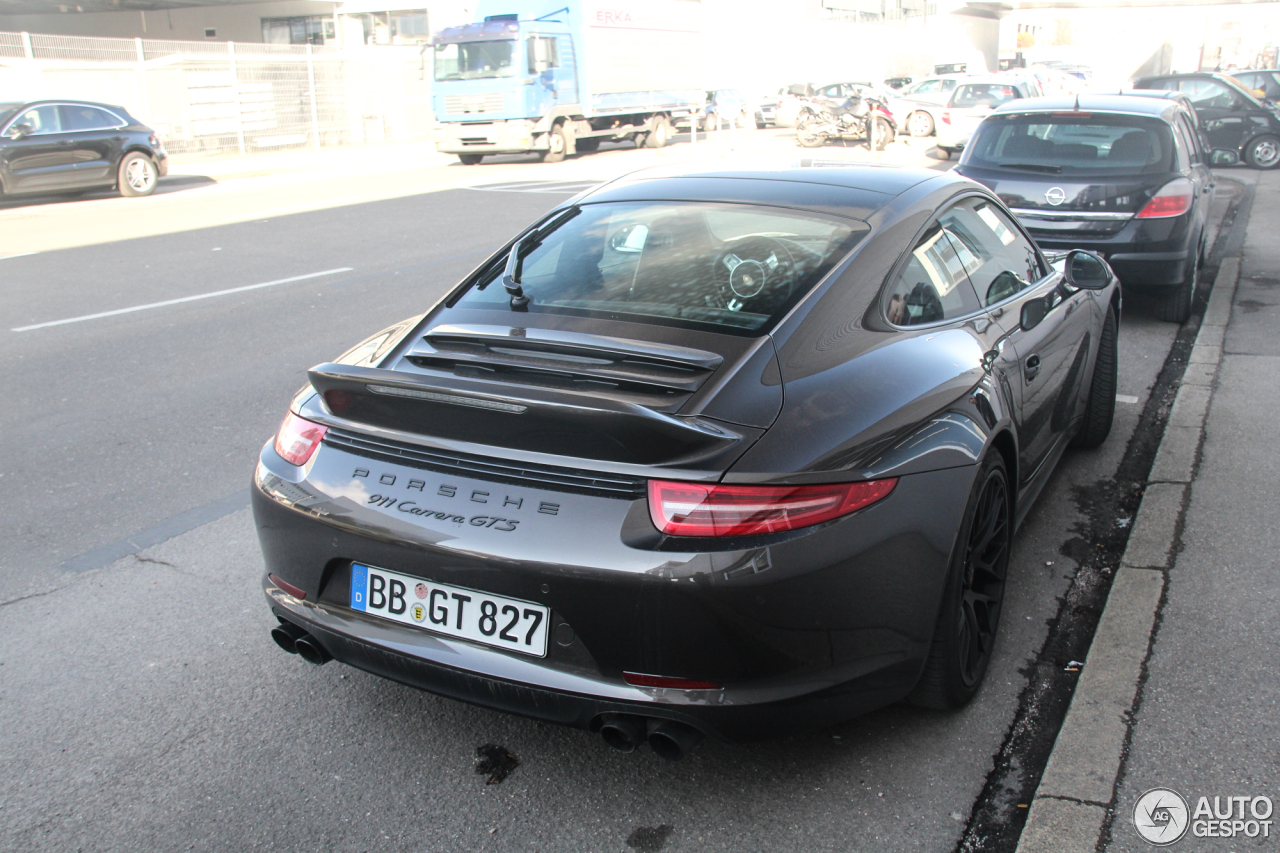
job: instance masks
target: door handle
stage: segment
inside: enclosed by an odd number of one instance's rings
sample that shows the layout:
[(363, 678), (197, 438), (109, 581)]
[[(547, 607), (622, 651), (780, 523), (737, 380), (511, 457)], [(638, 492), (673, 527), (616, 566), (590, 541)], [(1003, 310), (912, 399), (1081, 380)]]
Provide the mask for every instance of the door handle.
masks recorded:
[(1040, 357), (1036, 354), (1032, 354), (1025, 359), (1024, 366), (1024, 375), (1027, 382), (1033, 381), (1040, 371), (1041, 363)]

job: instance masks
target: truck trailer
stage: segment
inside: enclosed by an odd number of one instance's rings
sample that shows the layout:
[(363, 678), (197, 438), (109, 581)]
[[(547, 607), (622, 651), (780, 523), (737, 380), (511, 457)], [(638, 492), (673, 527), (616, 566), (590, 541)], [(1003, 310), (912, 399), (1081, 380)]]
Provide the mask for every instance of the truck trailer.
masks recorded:
[(633, 140), (639, 147), (665, 147), (673, 133), (673, 123), (701, 110), (706, 92), (692, 86), (698, 79), (701, 4), (680, 0), (567, 0), (479, 0), (475, 22), (442, 30), (432, 37), (434, 80), (432, 103), (439, 126), (437, 149), (458, 155), (463, 164), (478, 164), (486, 154), (540, 153), (544, 162), (557, 162), (569, 154), (594, 151), (602, 140)]

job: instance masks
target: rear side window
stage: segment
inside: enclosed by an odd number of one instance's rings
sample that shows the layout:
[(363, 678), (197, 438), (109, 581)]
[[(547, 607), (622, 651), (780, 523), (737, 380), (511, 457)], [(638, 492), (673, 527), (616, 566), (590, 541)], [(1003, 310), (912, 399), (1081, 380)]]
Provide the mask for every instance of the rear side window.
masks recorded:
[(1159, 173), (1173, 171), (1173, 139), (1170, 127), (1163, 120), (1149, 117), (1101, 114), (1066, 116), (1033, 113), (1021, 115), (992, 117), (982, 123), (969, 147), (967, 164), (975, 167), (1049, 174), (1093, 174), (1111, 172)]
[(1001, 104), (1020, 97), (1015, 87), (1007, 84), (990, 83), (988, 84), (966, 84), (957, 88), (952, 99), (952, 106), (960, 108), (983, 106), (995, 107)]
[(940, 220), (912, 249), (904, 266), (891, 285), (886, 304), (886, 317), (893, 324), (906, 327), (929, 324), (963, 317), (979, 310), (980, 304), (968, 278), (968, 269), (980, 267), (981, 263), (964, 244), (949, 234), (945, 223)]
[(1240, 100), (1234, 92), (1226, 86), (1213, 80), (1196, 78), (1177, 80), (1177, 89), (1188, 95), (1194, 107), (1198, 109), (1234, 109), (1238, 104)]
[(63, 131), (68, 132), (96, 130), (114, 128), (121, 126), (121, 120), (104, 110), (94, 107), (79, 105), (60, 105)]
[(969, 198), (955, 205), (939, 221), (957, 246), (957, 254), (965, 258), (965, 268), (974, 289), (982, 304), (989, 307), (1025, 289), (1044, 275), (1038, 255), (1030, 242), (998, 207), (983, 198)]

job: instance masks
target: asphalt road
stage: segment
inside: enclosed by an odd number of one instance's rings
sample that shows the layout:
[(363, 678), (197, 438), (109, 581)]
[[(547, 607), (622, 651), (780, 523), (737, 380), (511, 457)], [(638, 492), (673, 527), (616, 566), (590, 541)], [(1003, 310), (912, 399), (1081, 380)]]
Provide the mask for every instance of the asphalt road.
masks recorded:
[[(281, 184), (265, 195), (257, 183), (227, 181), (175, 230), (122, 241), (50, 236), (73, 245), (0, 260), (0, 394), (0, 760), (0, 846), (16, 850), (256, 849), (429, 850), (953, 850), (1017, 709), (1025, 668), (1041, 645), (1074, 573), (1087, 498), (1111, 479), (1177, 329), (1132, 300), (1122, 323), (1118, 414), (1110, 441), (1096, 452), (1069, 452), (1017, 538), (1002, 633), (985, 688), (970, 707), (948, 715), (895, 706), (822, 733), (739, 747), (706, 742), (681, 764), (666, 763), (646, 750), (627, 756), (612, 752), (595, 736), (480, 710), (384, 681), (335, 663), (319, 669), (278, 651), (267, 635), (273, 621), (261, 597), (256, 536), (243, 500), (255, 459), (311, 365), (329, 359), (379, 328), (422, 311), (508, 235), (565, 196), (556, 192), (441, 190), (299, 213), (286, 212), (306, 183)], [(76, 204), (10, 207), (0, 213), (53, 228), (139, 216), (133, 200), (102, 198)], [(490, 785), (472, 769), (478, 746), (501, 744), (520, 761), (505, 782)], [(495, 168), (491, 182), (547, 179), (537, 167)], [(549, 180), (583, 180), (585, 165)]]

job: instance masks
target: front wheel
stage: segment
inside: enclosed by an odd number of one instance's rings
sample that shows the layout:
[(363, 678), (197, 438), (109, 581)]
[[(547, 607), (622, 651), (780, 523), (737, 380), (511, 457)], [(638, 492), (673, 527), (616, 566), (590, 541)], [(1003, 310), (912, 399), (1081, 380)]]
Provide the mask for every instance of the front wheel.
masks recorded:
[(158, 181), (158, 168), (148, 155), (136, 151), (128, 154), (121, 160), (118, 170), (118, 189), (122, 196), (131, 197), (147, 196), (155, 191)]
[(483, 154), (459, 154), (458, 156), (461, 164), (470, 166), (479, 164), (483, 159)]
[(810, 115), (801, 120), (797, 127), (797, 141), (802, 147), (815, 148), (822, 146), (826, 139), (826, 135), (819, 129), (821, 120), (814, 116)]
[(926, 137), (932, 135), (934, 131), (934, 123), (930, 114), (922, 111), (918, 111), (913, 113), (909, 116), (907, 124), (909, 134), (913, 137)]
[(1114, 415), (1117, 383), (1117, 324), (1114, 311), (1108, 307), (1100, 339), (1089, 391), (1083, 425), (1071, 442), (1071, 446), (1086, 449), (1096, 448), (1104, 442), (1110, 431)]
[(560, 162), (566, 157), (567, 143), (562, 125), (556, 125), (548, 135), (548, 150), (542, 154), (542, 161), (546, 163)]
[(1260, 169), (1270, 169), (1280, 165), (1280, 138), (1270, 135), (1264, 135), (1250, 141), (1246, 148), (1245, 155), (1247, 161), (1250, 166)]
[(924, 707), (946, 710), (962, 707), (976, 695), (992, 656), (1001, 613), (1012, 540), (1011, 492), (1004, 459), (998, 449), (992, 446), (979, 467), (962, 521), (945, 587), (928, 659), (921, 676), (908, 701)]

